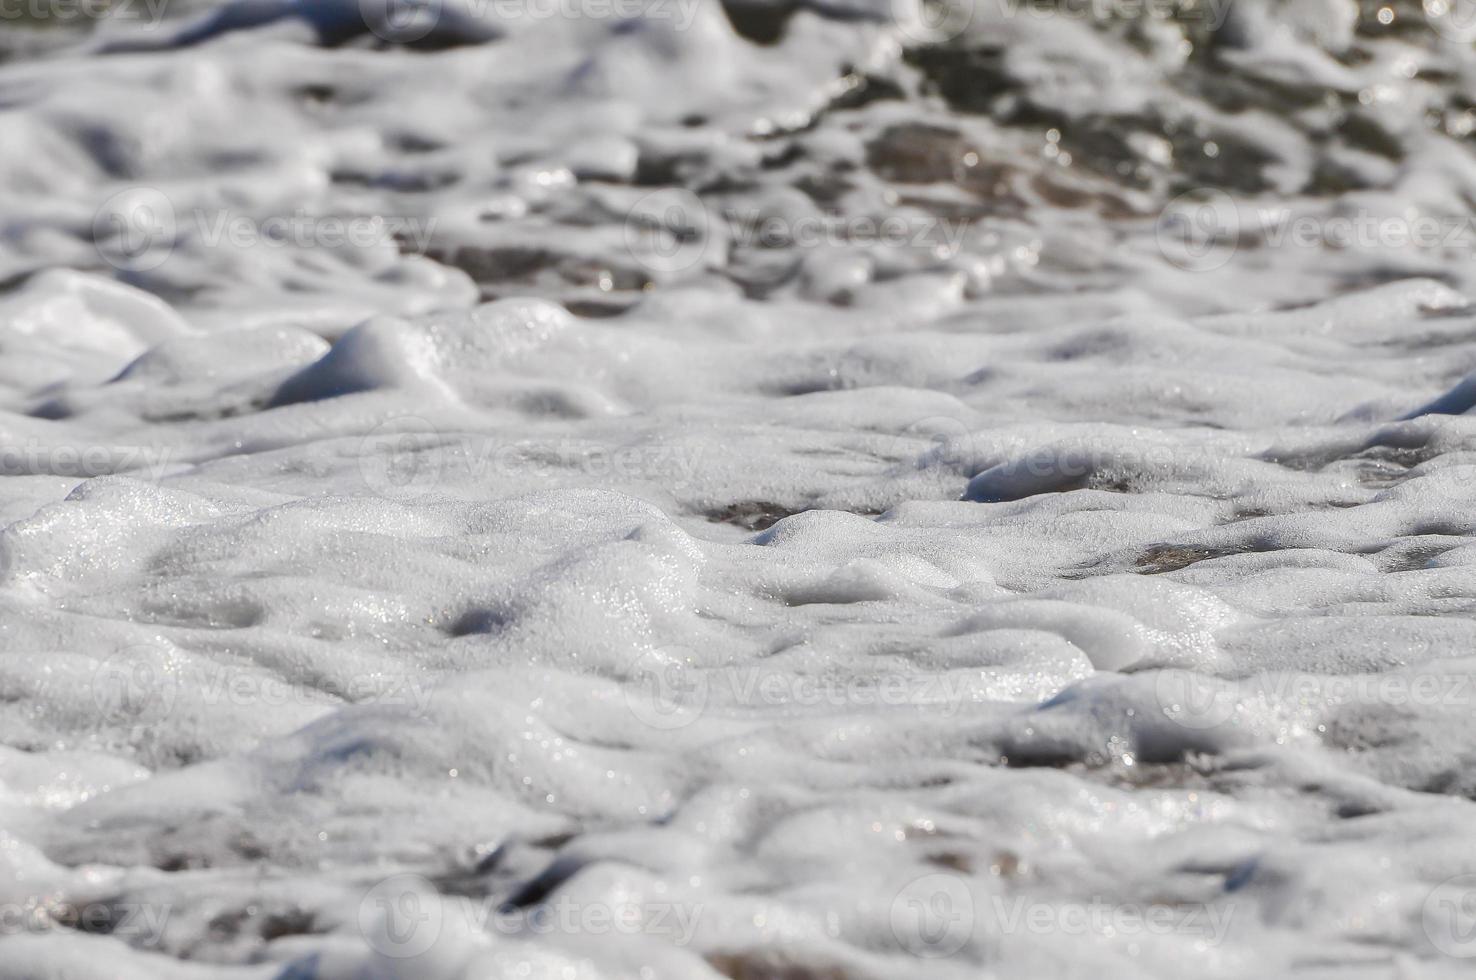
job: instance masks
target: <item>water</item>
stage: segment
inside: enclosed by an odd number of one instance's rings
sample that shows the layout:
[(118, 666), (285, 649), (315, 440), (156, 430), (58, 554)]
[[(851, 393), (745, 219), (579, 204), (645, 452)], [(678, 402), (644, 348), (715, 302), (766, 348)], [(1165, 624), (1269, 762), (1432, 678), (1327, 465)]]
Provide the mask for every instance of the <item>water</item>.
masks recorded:
[(152, 8), (138, 0), (43, 29), (8, 27), (0, 73), (0, 834), (0, 976), (60, 978), (699, 978), (1464, 976), (1476, 951), (1473, 498), (1472, 163), (1476, 78), (1467, 7), (1343, 1), (1029, 5), (610, 3), (202, 3)]

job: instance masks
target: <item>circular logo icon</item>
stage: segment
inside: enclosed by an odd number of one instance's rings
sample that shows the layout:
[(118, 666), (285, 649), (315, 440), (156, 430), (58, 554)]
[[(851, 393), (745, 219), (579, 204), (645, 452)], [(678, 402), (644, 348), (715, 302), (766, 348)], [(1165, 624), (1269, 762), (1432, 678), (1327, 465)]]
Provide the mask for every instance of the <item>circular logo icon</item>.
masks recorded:
[(702, 714), (707, 704), (709, 691), (705, 675), (691, 664), (691, 652), (680, 648), (663, 648), (645, 652), (636, 663), (624, 687), (624, 695), (629, 709), (641, 722), (655, 729), (674, 730), (689, 725)]
[(971, 937), (975, 921), (973, 897), (966, 884), (959, 876), (943, 873), (934, 873), (914, 879), (898, 893), (891, 906), (890, 922), (893, 935), (902, 946), (916, 956), (933, 959), (950, 956), (959, 951)]
[(668, 188), (647, 194), (636, 202), (627, 213), (624, 228), (624, 238), (627, 251), (641, 265), (657, 273), (672, 274), (692, 268), (701, 260), (707, 249), (713, 225), (706, 207), (697, 195), (684, 189)]
[(444, 915), (443, 903), (435, 889), (427, 879), (417, 874), (403, 873), (381, 880), (366, 893), (359, 907), (358, 920), (361, 933), (374, 951), (386, 957), (400, 959), (419, 956), (429, 951), (440, 937)]
[(1233, 199), (1225, 192), (1211, 189), (1186, 192), (1172, 199), (1161, 212), (1155, 226), (1155, 235), (1160, 253), (1172, 264), (1187, 271), (1204, 272), (1219, 268), (1228, 263), (1237, 250), (1241, 231), (1238, 209)]
[(1237, 699), (1233, 689), (1215, 679), (1184, 670), (1159, 670), (1155, 677), (1155, 693), (1158, 704), (1165, 715), (1182, 727), (1197, 730), (1206, 730), (1218, 727), (1230, 721), (1236, 711)]
[(1431, 891), (1424, 902), (1422, 915), (1424, 929), (1431, 942), (1443, 953), (1451, 957), (1464, 958), (1476, 957), (1476, 874), (1463, 874), (1446, 880)]
[(1443, 37), (1463, 44), (1476, 40), (1476, 0), (1423, 0), (1423, 10), (1427, 21), (1435, 32)]
[(934, 45), (946, 42), (961, 35), (971, 24), (975, 14), (975, 0), (891, 0), (891, 18), (902, 38), (916, 46)]
[(171, 256), (178, 229), (175, 210), (170, 200), (158, 189), (150, 187), (135, 187), (117, 193), (104, 202), (94, 215), (93, 236), (95, 246), (103, 260), (114, 267), (134, 271), (148, 271), (159, 267)]
[(443, 14), (443, 0), (359, 0), (359, 10), (363, 22), (370, 32), (384, 41), (394, 44), (412, 44), (425, 38), (437, 27)]
[(960, 471), (973, 466), (976, 461), (974, 434), (967, 424), (951, 416), (935, 416), (919, 420), (907, 426), (897, 437), (888, 458), (898, 459), (901, 465), (921, 470), (939, 468)]
[(423, 492), (439, 483), (445, 468), (445, 445), (436, 429), (428, 420), (415, 416), (397, 416), (375, 427), (361, 442), (358, 452), (358, 463), (362, 479), (371, 490), (385, 497), (399, 497), (408, 493)]
[(88, 681), (89, 691), (98, 710), (98, 721), (105, 723), (117, 723), (146, 718), (157, 718), (171, 712), (178, 694), (179, 680), (176, 674), (168, 669), (166, 652), (152, 645), (137, 645), (120, 650), (97, 663)]

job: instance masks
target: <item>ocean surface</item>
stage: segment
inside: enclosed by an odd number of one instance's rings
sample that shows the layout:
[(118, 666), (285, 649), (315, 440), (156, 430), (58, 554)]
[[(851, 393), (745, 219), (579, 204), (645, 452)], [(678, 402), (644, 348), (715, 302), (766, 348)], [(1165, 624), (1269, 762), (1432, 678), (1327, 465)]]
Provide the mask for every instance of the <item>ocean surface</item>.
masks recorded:
[(1470, 977), (1476, 969), (1476, 1), (1462, 0), (542, 0), (0, 0), (0, 978), (7, 980), (1072, 980)]

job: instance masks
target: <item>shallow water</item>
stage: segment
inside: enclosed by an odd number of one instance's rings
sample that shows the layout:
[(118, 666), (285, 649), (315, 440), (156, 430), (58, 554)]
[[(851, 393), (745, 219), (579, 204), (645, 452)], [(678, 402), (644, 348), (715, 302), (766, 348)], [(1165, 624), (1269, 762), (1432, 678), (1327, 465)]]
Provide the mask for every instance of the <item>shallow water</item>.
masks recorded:
[(678, 978), (1457, 977), (1476, 961), (1476, 516), (1476, 314), (1472, 314), (1476, 8), (1315, 0), (926, 7), (905, 3), (519, 2), (134, 3), (43, 29), (7, 27), (0, 76), (0, 977), (35, 978)]

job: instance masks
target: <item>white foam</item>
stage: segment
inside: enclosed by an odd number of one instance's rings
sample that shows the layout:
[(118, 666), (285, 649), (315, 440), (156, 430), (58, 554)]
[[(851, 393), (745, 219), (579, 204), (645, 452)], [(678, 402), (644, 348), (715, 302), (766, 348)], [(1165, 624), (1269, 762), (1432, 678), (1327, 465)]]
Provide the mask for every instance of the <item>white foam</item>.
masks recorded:
[[(802, 4), (772, 45), (745, 38), (790, 5), (667, 4), (669, 16), (557, 18), (458, 0), (432, 23), (392, 22), (349, 3), (195, 3), (154, 28), (128, 23), (6, 50), (0, 209), (0, 977), (254, 978), (929, 976), (1251, 976), (1457, 976), (1470, 952), (1458, 899), (1470, 891), (1473, 545), (1469, 237), (1400, 245), (1361, 231), (1429, 217), (1457, 234), (1476, 182), (1465, 144), (1471, 56), (1401, 5), (1388, 32), (1339, 0), (1235, 4), (1222, 23), (1073, 18), (979, 3), (950, 47), (910, 3)], [(1192, 255), (1174, 244), (1186, 186), (1239, 226)], [(903, 222), (904, 240), (878, 240), (885, 218)]]

